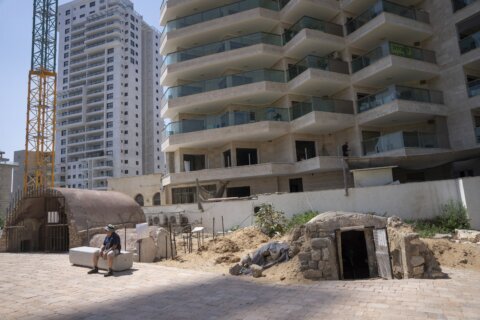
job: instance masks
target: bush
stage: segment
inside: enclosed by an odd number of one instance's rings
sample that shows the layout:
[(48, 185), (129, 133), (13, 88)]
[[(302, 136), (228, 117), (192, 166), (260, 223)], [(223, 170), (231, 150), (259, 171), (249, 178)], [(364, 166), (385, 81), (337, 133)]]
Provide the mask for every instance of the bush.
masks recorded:
[(285, 233), (287, 220), (284, 213), (280, 211), (275, 210), (272, 205), (268, 204), (261, 204), (260, 208), (258, 212), (254, 213), (255, 220), (255, 224), (266, 234), (271, 237), (276, 234), (281, 234)]
[(470, 224), (466, 210), (462, 203), (453, 201), (450, 201), (446, 204), (442, 205), (441, 210), (441, 214), (436, 218), (428, 220), (406, 220), (406, 222), (412, 224), (416, 232), (418, 232), (421, 237), (431, 237), (438, 233), (452, 233), (456, 229), (470, 229)]
[(307, 211), (303, 213), (296, 214), (288, 221), (287, 226), (287, 230), (289, 230), (301, 225), (305, 224), (313, 218), (318, 215), (318, 211)]

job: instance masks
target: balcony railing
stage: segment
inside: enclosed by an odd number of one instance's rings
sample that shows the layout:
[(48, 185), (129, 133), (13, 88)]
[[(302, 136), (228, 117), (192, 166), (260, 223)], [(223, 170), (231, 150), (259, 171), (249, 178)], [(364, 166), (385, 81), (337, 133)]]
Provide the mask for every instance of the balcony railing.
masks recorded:
[(237, 111), (229, 112), (219, 115), (205, 116), (193, 119), (184, 120), (170, 123), (166, 126), (162, 133), (163, 139), (165, 139), (172, 135), (191, 132), (201, 131), (211, 129), (227, 127), (265, 121), (289, 121), (289, 113), (287, 108), (279, 108), (270, 107), (244, 111)]
[(262, 69), (260, 70), (250, 71), (202, 81), (195, 82), (184, 85), (168, 88), (161, 100), (164, 104), (167, 100), (210, 91), (234, 87), (242, 85), (265, 81), (278, 82), (283, 83), (285, 80), (284, 72), (280, 70), (266, 69)]
[(294, 120), (315, 111), (320, 112), (326, 112), (348, 114), (354, 114), (353, 101), (343, 100), (337, 100), (325, 99), (317, 97), (313, 97), (310, 101), (306, 102), (292, 102), (292, 106), (290, 109), (290, 116), (291, 120)]
[(421, 11), (414, 8), (410, 7), (403, 6), (392, 2), (379, 0), (372, 6), (364, 12), (355, 18), (347, 22), (346, 25), (347, 34), (352, 33), (382, 13), (386, 12), (422, 22), (429, 23), (429, 16), (427, 12)]
[(343, 37), (343, 26), (339, 25), (333, 23), (320, 20), (310, 17), (304, 16), (288, 29), (283, 33), (284, 43), (289, 42), (294, 36), (304, 29), (309, 29), (316, 30), (335, 35)]
[(405, 100), (439, 104), (444, 104), (443, 93), (439, 91), (430, 90), (394, 85), (375, 94), (359, 99), (357, 104), (359, 113), (367, 111), (383, 105), (395, 100)]
[(244, 0), (212, 9), (195, 14), (172, 20), (167, 22), (165, 32), (167, 32), (197, 24), (203, 22), (212, 20), (245, 11), (256, 8), (264, 8), (276, 11), (280, 11), (280, 3), (276, 0)]
[(435, 134), (418, 132), (404, 132), (400, 131), (400, 132), (389, 133), (376, 138), (366, 140), (362, 142), (363, 146), (364, 155), (369, 155), (381, 153), (404, 148), (438, 148), (438, 143)]
[(189, 60), (209, 55), (233, 50), (262, 43), (267, 44), (282, 46), (282, 41), (281, 36), (274, 34), (260, 32), (248, 35), (233, 38), (222, 41), (196, 47), (168, 54), (165, 59), (162, 68), (163, 72), (164, 67), (171, 64)]
[(348, 63), (340, 60), (331, 59), (323, 57), (313, 56), (309, 55), (294, 65), (288, 67), (288, 79), (289, 81), (296, 77), (302, 73), (306, 70), (310, 68), (346, 74), (349, 74)]
[(477, 143), (480, 143), (480, 127), (476, 127), (475, 130), (476, 137)]
[(452, 3), (454, 11), (455, 12), (471, 4), (472, 4), (478, 0), (452, 0)]
[(468, 92), (469, 97), (472, 97), (480, 95), (480, 79), (479, 79), (472, 81), (467, 84)]
[(475, 49), (480, 48), (480, 31), (477, 31), (477, 32), (470, 35), (466, 37), (459, 41), (460, 50), (462, 54), (463, 54)]
[(351, 62), (352, 66), (352, 72), (356, 72), (364, 68), (389, 55), (394, 55), (406, 58), (418, 60), (436, 64), (436, 59), (435, 52), (428, 50), (422, 49), (401, 44), (392, 42), (384, 42), (384, 43), (363, 56), (357, 58)]

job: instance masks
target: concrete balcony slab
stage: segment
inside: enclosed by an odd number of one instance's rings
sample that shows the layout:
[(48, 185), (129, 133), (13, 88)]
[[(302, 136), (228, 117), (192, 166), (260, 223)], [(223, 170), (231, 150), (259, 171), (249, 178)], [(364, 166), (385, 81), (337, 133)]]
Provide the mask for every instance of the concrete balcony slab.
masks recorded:
[(328, 21), (340, 13), (340, 8), (339, 4), (337, 0), (290, 0), (288, 4), (283, 7), (280, 13), (281, 15), (281, 19), (288, 22), (293, 23), (299, 19), (303, 16), (308, 15), (320, 19), (326, 20)]
[(440, 71), (438, 65), (428, 62), (392, 55), (388, 55), (353, 74), (351, 78), (354, 85), (364, 86), (379, 87), (385, 86), (397, 83), (425, 80), (431, 79), (439, 75)]
[(323, 134), (340, 131), (354, 126), (355, 122), (355, 115), (351, 114), (346, 114), (329, 112), (313, 111), (291, 122), (291, 131), (296, 133), (309, 134)]
[(320, 69), (309, 68), (288, 83), (288, 88), (290, 93), (305, 94), (315, 96), (322, 96), (331, 95), (344, 89), (350, 86), (350, 75), (346, 74), (322, 70)]
[(300, 59), (308, 55), (324, 56), (335, 51), (342, 51), (345, 47), (345, 39), (342, 37), (317, 30), (309, 29), (303, 29), (292, 39), (284, 46), (284, 52), (286, 56), (297, 59)]
[(382, 127), (388, 127), (394, 125), (400, 125), (430, 120), (436, 116), (447, 116), (448, 110), (446, 105), (432, 103), (412, 101), (402, 100), (395, 100), (391, 102), (358, 114), (357, 119), (359, 125), (364, 125)]

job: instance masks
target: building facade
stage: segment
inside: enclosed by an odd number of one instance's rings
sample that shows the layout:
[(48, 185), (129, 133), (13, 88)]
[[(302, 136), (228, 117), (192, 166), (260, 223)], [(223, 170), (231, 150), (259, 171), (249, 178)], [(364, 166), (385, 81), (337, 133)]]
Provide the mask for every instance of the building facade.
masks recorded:
[[(165, 56), (161, 74), (161, 84), (167, 88), (161, 100), (161, 116), (170, 120), (162, 135), (162, 149), (166, 154), (167, 173), (162, 180), (166, 203), (195, 202), (196, 182), (215, 188), (222, 181), (229, 181), (225, 196), (246, 196), (259, 193), (292, 192), (339, 188), (344, 186), (343, 165), (400, 165), (395, 179), (407, 182), (452, 177), (451, 168), (443, 167), (457, 160), (468, 160), (479, 156), (480, 142), (480, 1), (470, 0), (318, 0), (245, 0), (241, 1), (169, 0), (162, 3), (161, 11), (162, 35), (160, 53)], [(478, 160), (461, 164), (478, 166)], [(478, 170), (464, 168), (467, 175)]]
[(75, 0), (59, 7), (59, 48), (57, 92), (56, 174), (56, 186), (106, 190), (108, 177), (126, 177), (158, 172), (164, 169), (163, 158), (160, 153), (155, 151), (160, 148), (160, 137), (163, 124), (160, 120), (160, 73), (161, 59), (159, 55), (160, 34), (144, 22), (141, 15), (136, 12), (130, 0)]
[[(0, 220), (3, 221), (6, 215), (6, 211), (10, 204), (11, 194), (14, 190), (13, 188), (14, 182), (14, 172), (18, 165), (17, 163), (13, 162), (8, 162), (9, 159), (3, 158), (4, 152), (0, 151)], [(0, 224), (0, 230), (4, 226)]]

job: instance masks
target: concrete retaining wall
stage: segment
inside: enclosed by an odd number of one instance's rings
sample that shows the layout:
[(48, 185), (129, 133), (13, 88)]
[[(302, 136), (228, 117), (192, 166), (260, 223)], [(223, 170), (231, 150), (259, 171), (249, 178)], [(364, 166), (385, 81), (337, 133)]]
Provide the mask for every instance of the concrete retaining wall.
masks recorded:
[(371, 212), (388, 216), (397, 216), (403, 219), (422, 219), (431, 218), (439, 214), (441, 206), (451, 200), (463, 202), (466, 207), (474, 229), (480, 229), (480, 177), (451, 180), (446, 180), (373, 187), (349, 189), (349, 194), (347, 198), (343, 189), (297, 193), (260, 195), (254, 200), (238, 200), (208, 203), (203, 203), (204, 212), (200, 211), (196, 204), (174, 205), (143, 208), (147, 218), (157, 216), (183, 214), (192, 222), (201, 222), (211, 232), (214, 216), (216, 232), (221, 230), (221, 219), (223, 215), (225, 230), (235, 226), (247, 226), (253, 223), (253, 212), (255, 207), (263, 203), (270, 203), (278, 210), (285, 212), (289, 216), (311, 210), (322, 212), (327, 211), (350, 211), (366, 213)]

